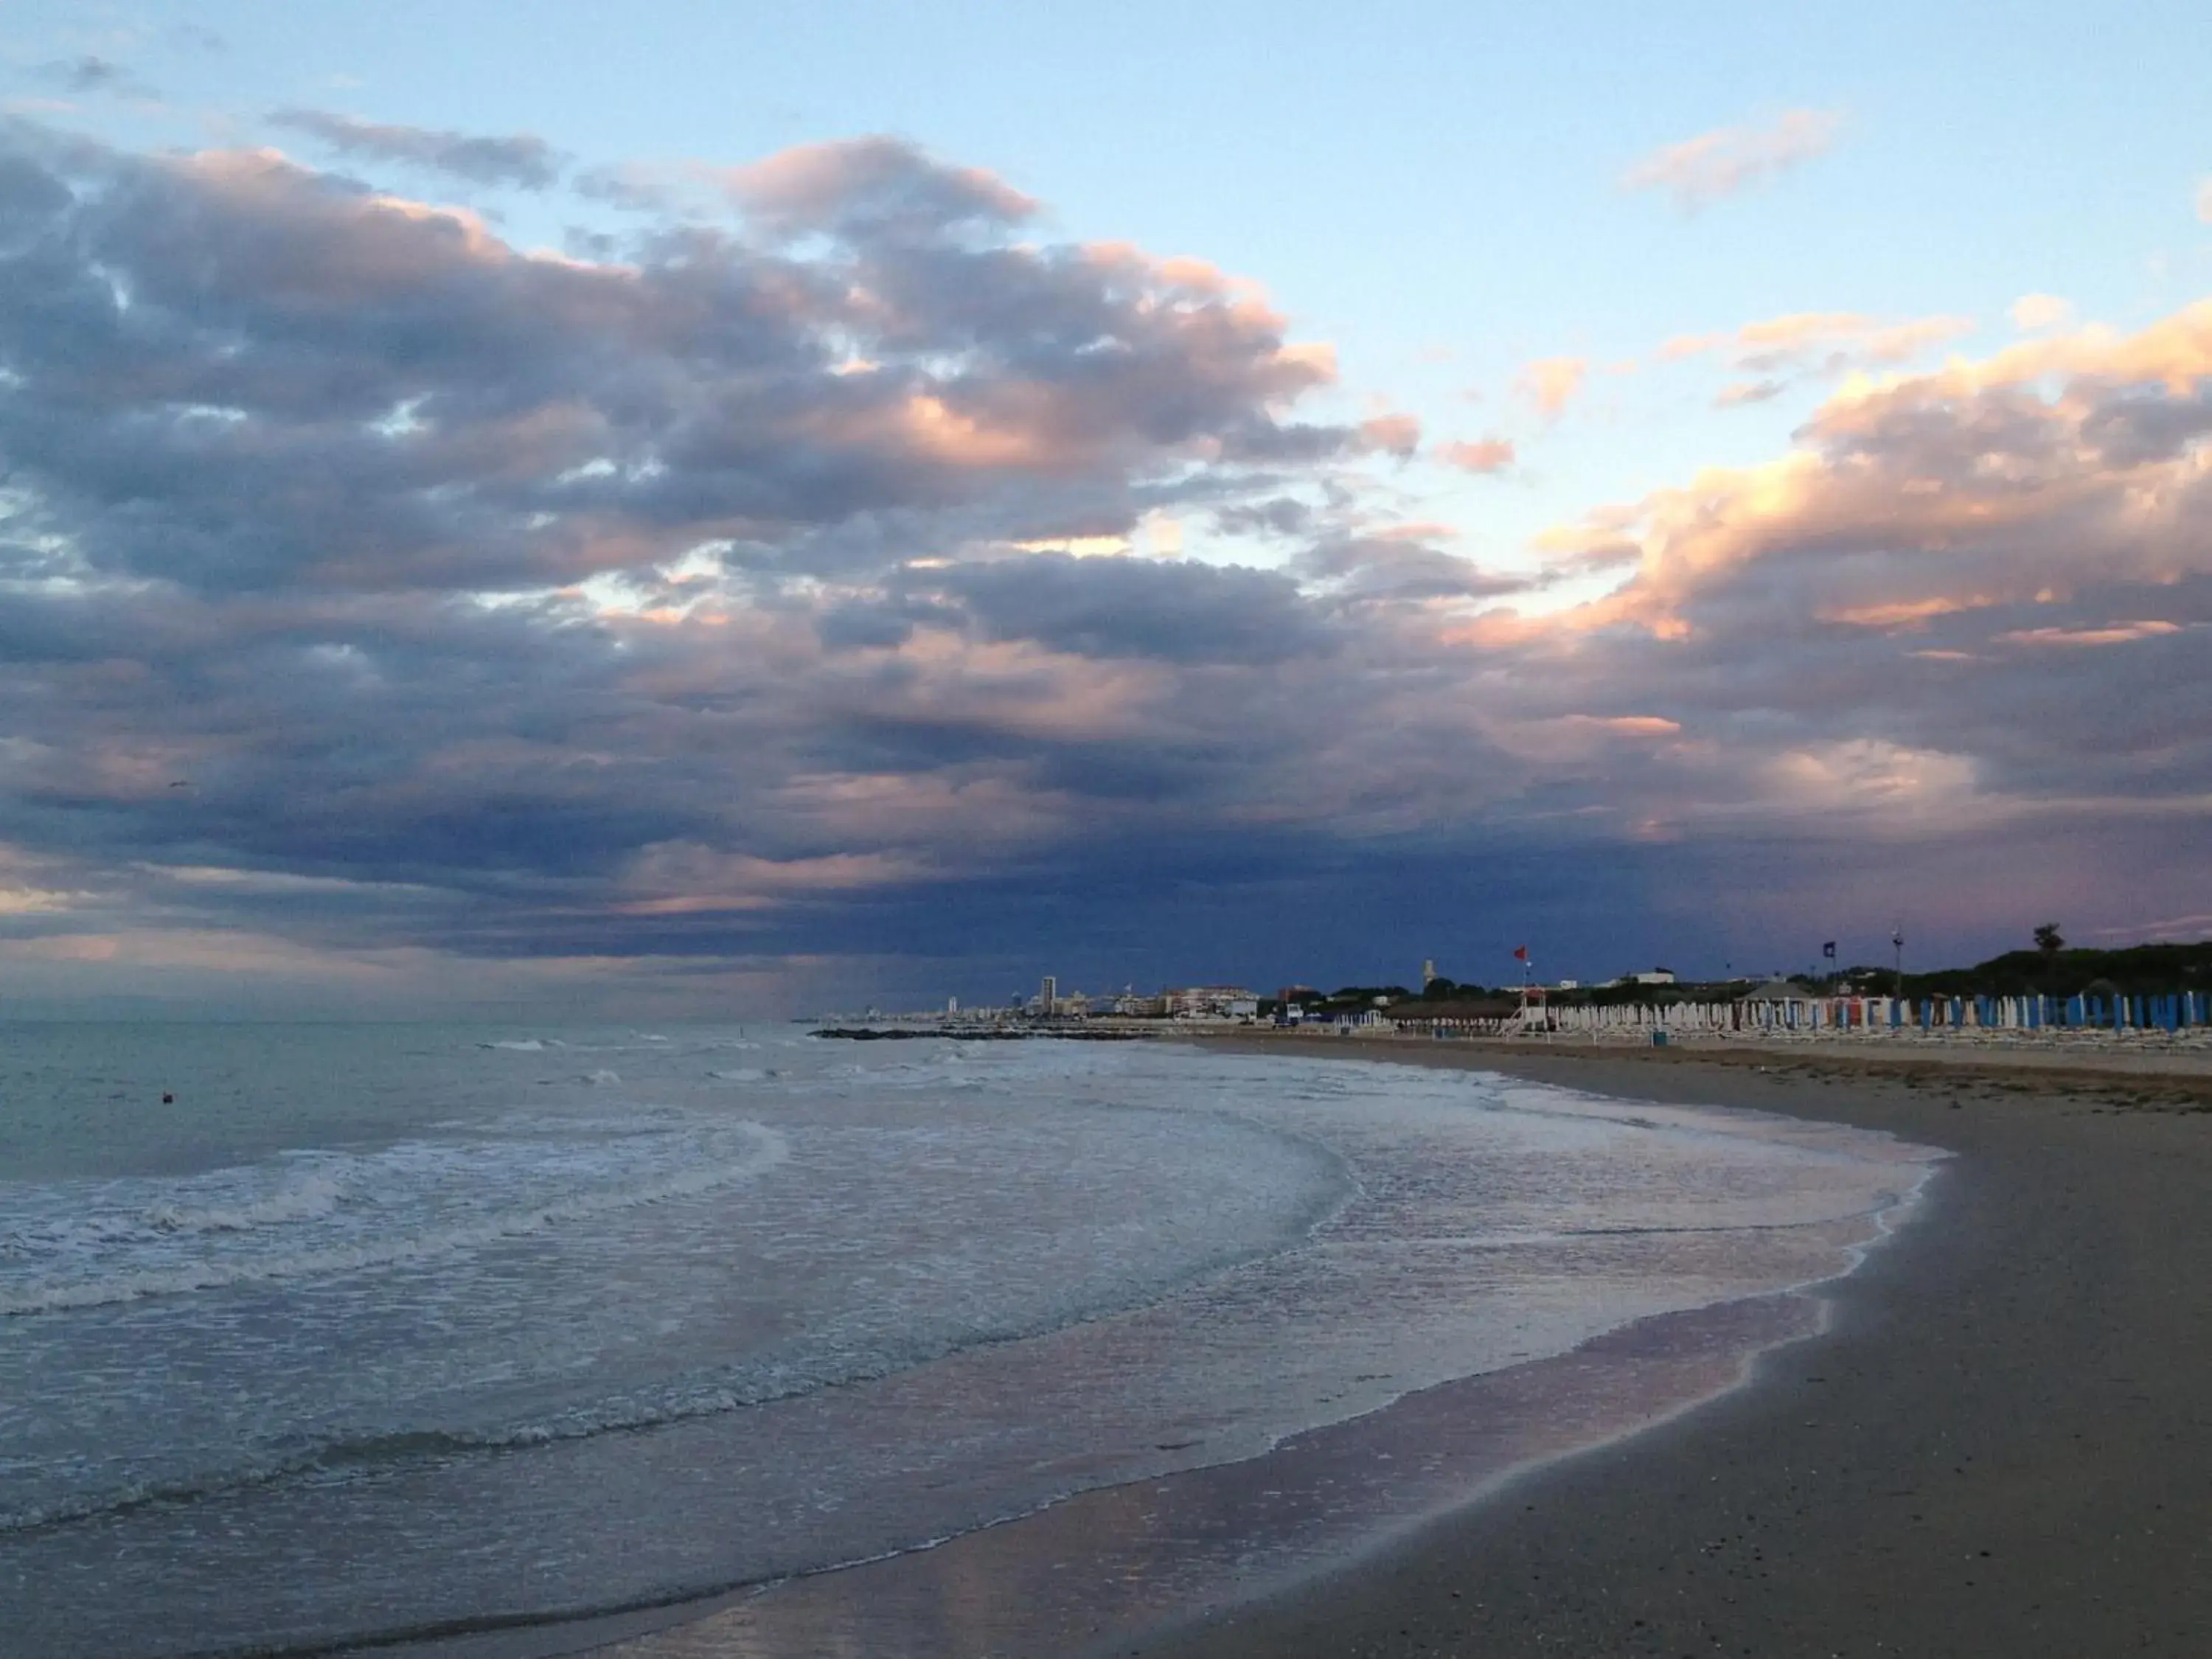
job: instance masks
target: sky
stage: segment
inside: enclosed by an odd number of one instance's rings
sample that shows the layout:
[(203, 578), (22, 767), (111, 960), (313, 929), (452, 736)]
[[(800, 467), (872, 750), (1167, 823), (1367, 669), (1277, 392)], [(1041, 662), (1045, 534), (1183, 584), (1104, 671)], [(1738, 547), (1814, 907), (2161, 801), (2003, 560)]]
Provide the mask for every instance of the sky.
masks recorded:
[(1511, 981), (1524, 943), (1542, 977), (1802, 969), (1833, 939), (1844, 961), (1967, 962), (2056, 921), (2081, 945), (2212, 933), (2212, 21), (2203, 8), (1299, 5), (962, 6), (0, 4), (0, 1013), (763, 1017), (1061, 988), (1234, 982)]

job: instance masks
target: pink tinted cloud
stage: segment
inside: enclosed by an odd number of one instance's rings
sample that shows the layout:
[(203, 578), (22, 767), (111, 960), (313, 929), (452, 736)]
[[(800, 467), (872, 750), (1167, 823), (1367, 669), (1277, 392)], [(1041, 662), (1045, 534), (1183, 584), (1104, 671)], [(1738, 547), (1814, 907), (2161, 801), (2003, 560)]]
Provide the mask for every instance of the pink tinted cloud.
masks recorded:
[(629, 915), (665, 915), (763, 909), (805, 897), (869, 888), (920, 878), (927, 873), (925, 863), (909, 854), (843, 853), (781, 860), (710, 848), (693, 840), (658, 843), (641, 848), (623, 876), (623, 886), (635, 895), (617, 906)]
[(1719, 356), (1745, 372), (1765, 373), (1781, 370), (1838, 372), (1850, 367), (1894, 365), (1971, 331), (1978, 325), (1972, 317), (1943, 314), (1893, 322), (1856, 313), (1793, 313), (1755, 321), (1731, 331), (1674, 337), (1662, 347), (1661, 356), (1674, 362), (1706, 355)]
[(985, 169), (940, 163), (905, 141), (882, 136), (797, 145), (755, 163), (727, 170), (723, 176), (728, 193), (750, 213), (775, 228), (793, 231), (823, 228), (859, 217), (878, 220), (921, 215), (940, 222), (962, 220), (1011, 224), (1028, 219), (1037, 211), (1037, 203)]
[(1730, 408), (1766, 402), (1783, 394), (1788, 388), (1786, 383), (1778, 380), (1766, 380), (1730, 383), (1714, 396), (1715, 407)]
[(1808, 380), (1832, 379), (1854, 371), (1896, 366), (1975, 329), (1974, 319), (1948, 314), (1891, 322), (1856, 313), (1797, 313), (1756, 321), (1730, 331), (1674, 337), (1661, 348), (1662, 359), (1680, 362), (1708, 356), (1721, 358), (1743, 377), (1725, 386), (1713, 398), (1715, 407), (1725, 409), (1769, 401)]
[(1831, 148), (1841, 127), (1838, 112), (1800, 108), (1789, 110), (1765, 125), (1720, 128), (1661, 148), (1632, 164), (1622, 176), (1621, 187), (1632, 191), (1658, 190), (1668, 193), (1678, 210), (1691, 214), (1708, 204), (1765, 184)]
[(1448, 465), (1474, 474), (1493, 474), (1510, 469), (1516, 462), (1516, 446), (1509, 440), (1493, 437), (1473, 441), (1455, 441), (1440, 446), (1435, 454)]
[(1532, 361), (1525, 365), (1516, 380), (1516, 388), (1547, 417), (1557, 417), (1579, 392), (1590, 367), (1588, 358), (1560, 356)]
[(1358, 434), (1364, 447), (1401, 459), (1410, 459), (1419, 450), (1422, 431), (1420, 419), (1410, 414), (1394, 412), (1370, 418), (1361, 423)]
[(2127, 644), (2181, 632), (2181, 624), (2162, 620), (2120, 621), (2108, 626), (2084, 629), (2042, 628), (2012, 631), (1996, 635), (1996, 642), (2030, 647), (2093, 647)]
[(1888, 323), (1856, 313), (1796, 313), (1748, 325), (1737, 332), (1740, 360), (1748, 367), (1796, 362), (1822, 356), (1879, 364), (1899, 363), (1929, 347), (1971, 331), (1976, 325), (1972, 318), (1944, 315)]
[[(1752, 565), (1784, 564), (1762, 580), (1784, 584), (1798, 609), (1863, 625), (1910, 627), (1948, 612), (2058, 601), (2112, 582), (2165, 586), (2212, 574), (2212, 527), (2189, 412), (2198, 386), (2212, 372), (2212, 301), (2202, 301), (2128, 337), (2098, 329), (2019, 343), (1980, 361), (1955, 358), (1938, 371), (1846, 384), (1802, 430), (1802, 447), (1757, 467), (1711, 470), (1677, 487), (1546, 538), (1547, 547), (1571, 557), (1614, 559), (1633, 548), (1638, 573), (1624, 588), (1580, 613), (1583, 626), (1637, 621), (1664, 637), (1680, 637), (1705, 599), (1745, 580)], [(2167, 619), (2136, 615), (2118, 622), (2012, 636), (2021, 643), (2118, 643), (2160, 638)]]
[(2009, 315), (2015, 326), (2023, 331), (2034, 332), (2063, 326), (2073, 320), (2074, 308), (2070, 302), (2061, 297), (2047, 294), (2033, 293), (2021, 296), (2009, 309)]

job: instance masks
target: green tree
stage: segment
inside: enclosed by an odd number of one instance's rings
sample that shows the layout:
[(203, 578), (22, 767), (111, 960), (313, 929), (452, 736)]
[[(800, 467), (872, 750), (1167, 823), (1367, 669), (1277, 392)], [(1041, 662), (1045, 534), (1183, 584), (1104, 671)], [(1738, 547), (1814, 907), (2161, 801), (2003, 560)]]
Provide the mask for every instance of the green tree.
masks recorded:
[(2047, 959), (2055, 958), (2059, 951), (2066, 947), (2057, 923), (2046, 922), (2035, 927), (2033, 936), (2035, 946)]

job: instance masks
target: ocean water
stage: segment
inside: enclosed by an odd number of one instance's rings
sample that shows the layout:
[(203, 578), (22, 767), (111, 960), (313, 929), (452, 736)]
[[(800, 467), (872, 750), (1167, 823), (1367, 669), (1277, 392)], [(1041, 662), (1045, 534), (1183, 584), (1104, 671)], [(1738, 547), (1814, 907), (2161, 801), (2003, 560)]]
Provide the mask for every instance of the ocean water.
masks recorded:
[(1257, 1455), (1291, 1435), (1370, 1412), (1412, 1391), (1561, 1353), (1631, 1321), (1769, 1293), (1842, 1272), (1923, 1180), (1927, 1155), (1869, 1133), (1743, 1115), (1631, 1105), (1483, 1075), (1313, 1057), (1246, 1057), (1156, 1044), (824, 1042), (787, 1027), (629, 1029), (0, 1025), (0, 1654), (122, 1656), (313, 1651), (401, 1635), (510, 1628), (667, 1602), (914, 1550), (1083, 1492)]

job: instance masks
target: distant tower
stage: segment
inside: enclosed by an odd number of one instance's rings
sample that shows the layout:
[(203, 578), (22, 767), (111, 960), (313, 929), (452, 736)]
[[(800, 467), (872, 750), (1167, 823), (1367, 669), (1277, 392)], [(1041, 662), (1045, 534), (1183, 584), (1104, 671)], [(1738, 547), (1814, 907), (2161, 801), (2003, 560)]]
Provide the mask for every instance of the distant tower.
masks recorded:
[(1042, 977), (1039, 1001), (1041, 1012), (1051, 1016), (1055, 1011), (1057, 999), (1056, 989), (1056, 975), (1047, 975)]
[(959, 1000), (957, 995), (948, 996), (946, 1006), (946, 1014), (951, 1015), (957, 1015), (959, 1011)]
[(1438, 977), (1433, 959), (1425, 959), (1422, 965), (1421, 979), (1424, 988)]

